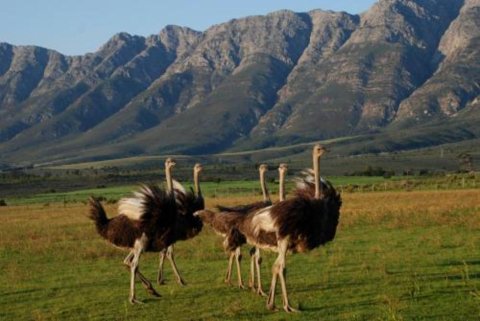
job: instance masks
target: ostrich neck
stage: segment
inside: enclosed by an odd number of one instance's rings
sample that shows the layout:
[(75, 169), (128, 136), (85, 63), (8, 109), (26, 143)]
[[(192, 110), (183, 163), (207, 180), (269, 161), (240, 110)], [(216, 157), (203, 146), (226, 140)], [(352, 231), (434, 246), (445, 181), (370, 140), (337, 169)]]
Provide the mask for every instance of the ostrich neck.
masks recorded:
[(279, 201), (281, 201), (281, 202), (285, 200), (284, 183), (284, 173), (282, 170), (280, 173), (279, 190)]
[(265, 183), (264, 172), (260, 172), (260, 180), (262, 191), (263, 196), (263, 200), (264, 202), (268, 202), (270, 201), (270, 197)]
[(165, 171), (166, 178), (167, 184), (167, 190), (168, 192), (172, 192), (173, 190), (173, 183), (171, 174), (170, 169), (170, 168), (166, 166)]
[(320, 174), (319, 169), (320, 171), (320, 157), (316, 156), (313, 156), (314, 177), (315, 183), (315, 199), (319, 199), (321, 194)]
[(200, 196), (201, 196), (201, 191), (199, 181), (199, 172), (195, 171), (194, 174), (194, 183), (195, 193), (197, 197)]

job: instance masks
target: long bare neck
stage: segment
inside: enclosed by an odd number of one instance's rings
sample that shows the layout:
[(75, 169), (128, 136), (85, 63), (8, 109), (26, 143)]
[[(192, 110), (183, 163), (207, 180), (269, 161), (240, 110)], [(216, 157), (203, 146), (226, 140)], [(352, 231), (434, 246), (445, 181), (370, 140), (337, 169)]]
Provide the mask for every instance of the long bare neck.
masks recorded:
[(201, 191), (199, 181), (199, 173), (198, 171), (194, 171), (194, 183), (195, 193), (197, 197), (201, 196)]
[(262, 191), (263, 197), (263, 201), (266, 202), (270, 202), (270, 198), (269, 193), (266, 186), (265, 181), (265, 172), (261, 171), (260, 174), (260, 180)]
[(168, 192), (172, 192), (173, 190), (173, 182), (171, 174), (170, 167), (168, 166), (165, 167), (165, 171), (167, 186), (167, 190)]
[(322, 188), (320, 182), (320, 157), (314, 155), (313, 158), (314, 175), (315, 185), (315, 199), (320, 199), (321, 191)]
[(280, 171), (279, 184), (279, 201), (281, 202), (285, 200), (284, 182), (285, 177), (285, 173), (284, 171)]

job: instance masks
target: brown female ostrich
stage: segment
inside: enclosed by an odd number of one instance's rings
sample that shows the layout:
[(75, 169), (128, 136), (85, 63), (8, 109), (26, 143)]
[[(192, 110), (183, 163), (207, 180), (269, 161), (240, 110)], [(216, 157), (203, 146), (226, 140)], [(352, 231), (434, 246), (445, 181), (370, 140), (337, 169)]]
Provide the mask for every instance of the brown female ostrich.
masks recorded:
[[(199, 175), (203, 168), (201, 164), (195, 164), (193, 169), (194, 189), (187, 192), (185, 190), (178, 182), (174, 181), (174, 188), (178, 211), (181, 215), (177, 216), (177, 221), (183, 221), (183, 224), (176, 224), (180, 228), (176, 230), (176, 241), (185, 240), (196, 235), (187, 234), (188, 230), (192, 228), (199, 232), (202, 228), (202, 222), (198, 217), (193, 217), (193, 213), (204, 208), (204, 199), (201, 192), (199, 181)], [(160, 251), (159, 270), (158, 269), (157, 282), (159, 284), (164, 284), (163, 271), (163, 265), (165, 257), (170, 261), (173, 270), (178, 284), (185, 285), (185, 282), (179, 273), (174, 258), (174, 245), (172, 244), (166, 249)], [(183, 226), (190, 226), (186, 230)]]
[(263, 201), (257, 202), (250, 204), (232, 207), (216, 206), (221, 212), (214, 212), (209, 210), (197, 211), (194, 215), (202, 219), (203, 222), (210, 225), (216, 233), (224, 237), (225, 238), (223, 243), (226, 251), (230, 253), (229, 257), (229, 261), (225, 278), (225, 283), (230, 283), (233, 264), (233, 260), (235, 259), (237, 270), (238, 287), (244, 288), (241, 273), (240, 263), (241, 259), (241, 253), (240, 246), (246, 243), (244, 236), (237, 232), (239, 230), (232, 231), (241, 220), (245, 216), (250, 212), (254, 212), (271, 204), (270, 197), (265, 182), (265, 173), (268, 169), (267, 165), (263, 164), (259, 166), (259, 174), (263, 197)]
[[(178, 218), (177, 205), (172, 189), (173, 184), (171, 176), (171, 169), (175, 166), (175, 162), (170, 158), (165, 161), (165, 169), (167, 181), (167, 192), (156, 186), (144, 186), (130, 202), (125, 202), (122, 208), (121, 214), (108, 220), (102, 204), (95, 198), (90, 198), (90, 218), (95, 222), (98, 233), (104, 238), (116, 246), (131, 249), (124, 262), (131, 270), (129, 302), (134, 303), (139, 303), (135, 295), (135, 276), (138, 276), (143, 284), (152, 295), (159, 296), (151, 284), (140, 272), (138, 266), (141, 253), (145, 251), (156, 252), (163, 250), (175, 242), (178, 235), (178, 231), (182, 229), (181, 225), (186, 223)], [(198, 230), (184, 226), (185, 234), (190, 236), (198, 234)]]
[[(267, 296), (263, 290), (261, 281), (261, 277), (260, 266), (262, 261), (261, 259), (259, 246), (257, 246), (252, 248), (250, 252), (251, 256), (250, 277), (249, 281), (249, 285), (258, 295)], [(279, 174), (279, 202), (283, 202), (285, 199), (285, 190), (284, 186), (285, 176), (288, 170), (288, 165), (284, 163), (281, 163), (278, 168)], [(255, 289), (255, 275), (257, 279), (257, 286)]]

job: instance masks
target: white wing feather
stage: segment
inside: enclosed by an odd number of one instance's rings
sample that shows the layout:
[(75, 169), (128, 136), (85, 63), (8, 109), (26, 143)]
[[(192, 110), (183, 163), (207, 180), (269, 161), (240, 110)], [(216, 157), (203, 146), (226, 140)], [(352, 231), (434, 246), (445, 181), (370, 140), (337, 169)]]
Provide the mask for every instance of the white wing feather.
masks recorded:
[(119, 213), (125, 215), (131, 219), (134, 220), (139, 220), (141, 217), (142, 213), (144, 213), (143, 198), (142, 198), (140, 193), (136, 193), (135, 197), (128, 198), (124, 198), (120, 199), (118, 209)]
[(173, 180), (173, 185), (174, 191), (182, 193), (182, 194), (186, 194), (186, 190), (182, 184), (175, 180)]
[(145, 214), (145, 208), (144, 204), (146, 200), (146, 196), (153, 197), (153, 191), (146, 186), (142, 186), (139, 191), (135, 191), (133, 194), (133, 197), (128, 197), (120, 199), (118, 204), (118, 209), (119, 213), (125, 215), (133, 220), (139, 220), (144, 212)]

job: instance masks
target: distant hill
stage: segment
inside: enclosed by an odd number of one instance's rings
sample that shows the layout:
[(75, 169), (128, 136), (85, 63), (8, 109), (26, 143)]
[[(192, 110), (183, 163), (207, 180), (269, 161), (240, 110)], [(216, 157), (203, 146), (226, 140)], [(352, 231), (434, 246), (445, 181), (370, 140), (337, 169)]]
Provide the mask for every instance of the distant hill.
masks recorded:
[(96, 52), (80, 56), (65, 56), (55, 51), (33, 46), (15, 46), (0, 42), (0, 163), (34, 163), (58, 160), (91, 160), (163, 153), (201, 154), (246, 150), (352, 136), (338, 144), (339, 151), (346, 154), (405, 150), (480, 138), (480, 0), (380, 0), (369, 10), (361, 15), (315, 10), (305, 13), (284, 11), (232, 20), (200, 32), (177, 26), (167, 26), (158, 34), (146, 38), (122, 33), (117, 34)]

